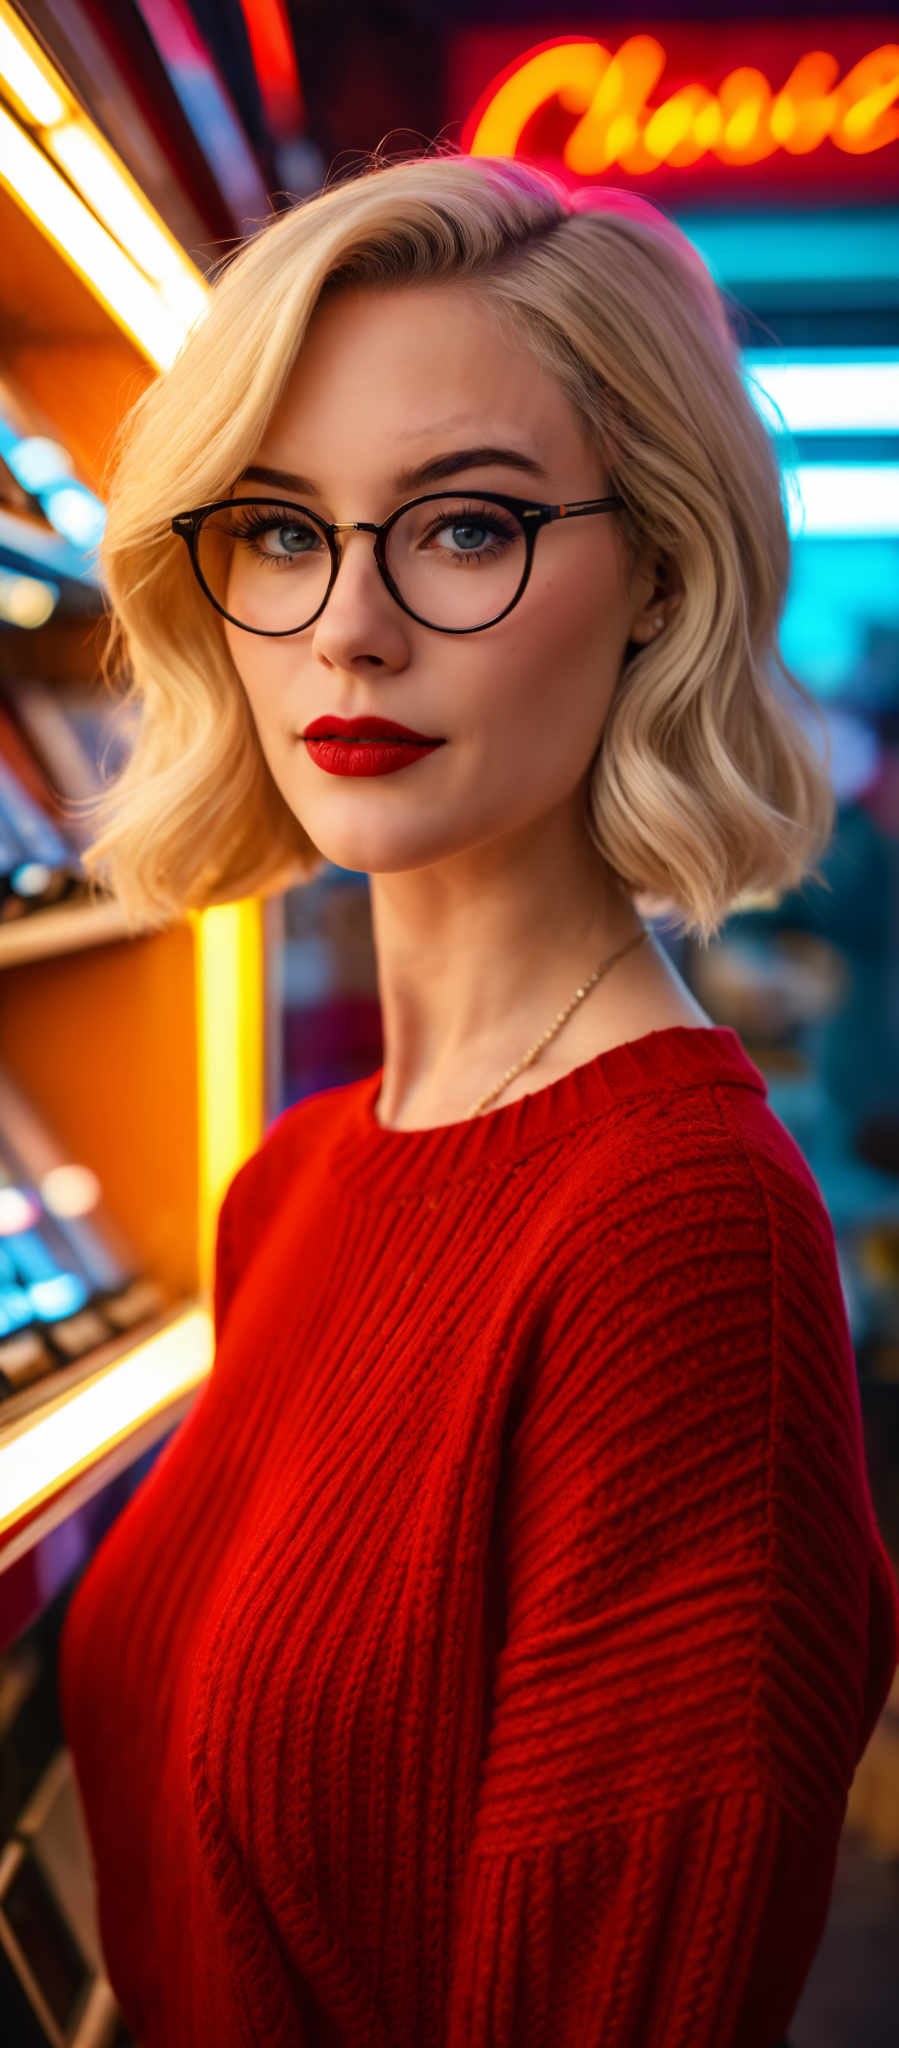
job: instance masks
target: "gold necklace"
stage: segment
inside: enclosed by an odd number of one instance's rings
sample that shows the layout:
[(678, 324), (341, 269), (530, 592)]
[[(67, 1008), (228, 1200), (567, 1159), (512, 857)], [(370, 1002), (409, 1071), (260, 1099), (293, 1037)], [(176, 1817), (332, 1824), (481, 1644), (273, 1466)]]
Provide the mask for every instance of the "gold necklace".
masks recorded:
[(648, 929), (643, 927), (638, 935), (598, 967), (590, 978), (579, 988), (566, 1009), (560, 1012), (555, 1022), (516, 1066), (512, 1067), (496, 1087), (481, 1097), (465, 1114), (469, 1118), (478, 1114), (521, 1072), (533, 1063), (546, 1044), (555, 1036), (577, 1005), (604, 974), (619, 960), (650, 936)]

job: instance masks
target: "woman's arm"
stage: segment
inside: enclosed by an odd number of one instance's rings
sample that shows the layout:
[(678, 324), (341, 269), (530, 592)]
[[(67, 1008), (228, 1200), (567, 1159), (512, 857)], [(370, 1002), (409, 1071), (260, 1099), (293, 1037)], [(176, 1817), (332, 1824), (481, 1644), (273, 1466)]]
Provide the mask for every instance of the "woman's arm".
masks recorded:
[(735, 1178), (712, 1160), (659, 1208), (655, 1179), (651, 1278), (643, 1244), (619, 1235), (607, 1208), (572, 1223), (570, 1270), (557, 1289), (535, 1380), (516, 1427), (501, 1545), (507, 1628), (497, 1662), (475, 1828), (459, 1896), (447, 2048), (774, 2048), (787, 2030), (825, 1927), (851, 1778), (890, 1685), (899, 1654), (899, 1602), (868, 1497), (856, 1376), (829, 1219), (810, 1182), (762, 1155)]

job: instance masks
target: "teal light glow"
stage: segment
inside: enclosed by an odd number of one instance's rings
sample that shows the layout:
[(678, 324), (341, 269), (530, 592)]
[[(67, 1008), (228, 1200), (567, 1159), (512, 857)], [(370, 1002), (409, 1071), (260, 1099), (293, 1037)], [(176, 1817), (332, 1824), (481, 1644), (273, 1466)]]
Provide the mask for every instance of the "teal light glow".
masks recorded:
[(0, 1337), (4, 1337), (28, 1326), (33, 1321), (33, 1310), (27, 1291), (23, 1288), (5, 1284), (0, 1289)]
[(899, 348), (830, 351), (780, 349), (771, 353), (748, 349), (741, 354), (748, 390), (773, 432), (781, 431), (778, 409), (792, 434), (837, 433), (899, 433)]
[[(879, 703), (893, 691), (887, 643), (899, 644), (899, 539), (857, 537), (848, 539), (832, 536), (807, 537), (794, 543), (792, 573), (778, 640), (787, 663), (823, 698), (845, 693), (859, 703)], [(877, 657), (878, 644), (883, 646), (885, 659)]]
[(783, 474), (791, 536), (899, 536), (899, 463), (852, 464), (848, 463), (801, 463), (795, 467), (785, 466)]
[(52, 1278), (30, 1286), (29, 1292), (34, 1313), (41, 1321), (50, 1322), (75, 1313), (85, 1306), (89, 1298), (87, 1289), (82, 1281), (74, 1274), (62, 1272)]
[(4, 447), (0, 444), (5, 461), (23, 488), (34, 495), (72, 475), (73, 466), (66, 450), (59, 444), (45, 437), (30, 437), (18, 439), (7, 429), (9, 436)]
[(103, 537), (106, 513), (102, 502), (74, 476), (71, 457), (62, 445), (44, 436), (23, 436), (0, 413), (0, 455), (23, 489), (36, 497), (47, 520), (66, 547), (31, 522), (0, 510), (0, 554), (3, 548), (4, 529), (10, 545), (5, 560), (20, 567), (26, 560), (37, 568), (46, 567), (86, 582), (97, 582), (96, 567), (88, 558)]
[(102, 537), (105, 525), (105, 511), (101, 502), (85, 487), (75, 482), (69, 482), (41, 492), (40, 501), (47, 518), (54, 528), (78, 547), (89, 548), (96, 546)]
[(853, 287), (853, 298), (863, 297), (865, 303), (880, 303), (887, 291), (893, 296), (899, 272), (899, 208), (888, 206), (851, 208), (842, 212), (821, 210), (712, 214), (678, 209), (673, 216), (701, 254), (719, 284), (738, 292), (754, 286), (782, 283), (800, 286)]

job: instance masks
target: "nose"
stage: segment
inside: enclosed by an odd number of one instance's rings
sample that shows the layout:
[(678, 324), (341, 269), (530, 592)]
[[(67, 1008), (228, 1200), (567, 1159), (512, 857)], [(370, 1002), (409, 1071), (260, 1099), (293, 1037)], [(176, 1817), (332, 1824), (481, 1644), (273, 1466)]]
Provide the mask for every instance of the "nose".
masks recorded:
[[(350, 536), (356, 533), (367, 535), (376, 535), (379, 529), (375, 523), (362, 521), (334, 524), (331, 529), (334, 536)], [(342, 577), (345, 561), (350, 551), (350, 539), (341, 539), (338, 543), (338, 565), (326, 607), (326, 611), (331, 608), (339, 582), (347, 580)], [(391, 596), (374, 554), (374, 548), (368, 543), (369, 563), (368, 574), (374, 573), (383, 595)], [(363, 576), (367, 573), (363, 568)]]
[[(325, 607), (311, 628), (317, 653), (332, 665), (349, 673), (362, 659), (393, 670), (403, 667), (410, 657), (404, 610), (394, 599), (375, 559), (371, 536), (379, 530), (373, 522), (345, 522), (333, 526), (335, 536), (339, 534), (337, 569)], [(346, 564), (358, 533), (360, 554), (355, 579)], [(367, 546), (369, 559), (363, 557)]]

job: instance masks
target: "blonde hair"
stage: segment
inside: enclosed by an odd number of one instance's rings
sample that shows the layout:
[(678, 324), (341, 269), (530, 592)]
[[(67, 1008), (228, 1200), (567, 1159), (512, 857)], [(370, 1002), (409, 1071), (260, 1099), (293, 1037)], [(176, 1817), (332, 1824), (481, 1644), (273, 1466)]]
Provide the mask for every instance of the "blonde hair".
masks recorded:
[[(112, 615), (105, 670), (122, 676), (131, 750), (122, 770), (91, 804), (102, 829), (83, 855), (86, 870), (114, 892), (131, 926), (156, 927), (192, 909), (284, 888), (317, 874), (324, 859), (290, 809), (269, 769), (217, 615), (196, 584), (184, 543), (169, 530), (172, 514), (227, 495), (256, 454), (320, 296), (350, 283), (386, 286), (464, 279), (565, 390), (602, 454), (626, 509), (613, 514), (630, 555), (652, 543), (663, 551), (681, 597), (664, 633), (646, 647), (629, 643), (590, 776), (587, 824), (592, 840), (629, 894), (657, 900), (705, 945), (738, 900), (774, 899), (799, 883), (829, 842), (835, 815), (826, 720), (777, 649), (791, 556), (776, 449), (745, 385), (724, 299), (697, 252), (673, 222), (649, 203), (602, 185), (572, 197), (552, 175), (512, 159), (472, 158), (443, 143), (425, 155), (380, 161), (292, 206), (221, 262), (207, 308), (170, 369), (150, 386), (125, 419), (116, 446), (101, 563)], [(805, 728), (819, 718), (827, 768)]]

